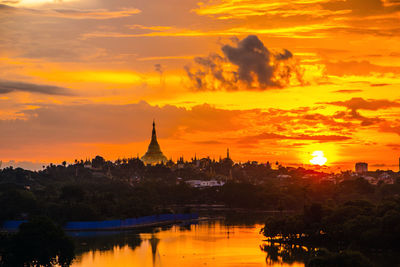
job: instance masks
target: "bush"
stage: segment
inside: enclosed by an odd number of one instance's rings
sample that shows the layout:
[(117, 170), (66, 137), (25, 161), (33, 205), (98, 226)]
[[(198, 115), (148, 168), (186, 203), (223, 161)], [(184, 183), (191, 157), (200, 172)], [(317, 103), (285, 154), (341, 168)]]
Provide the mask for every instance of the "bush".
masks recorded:
[(317, 256), (311, 259), (306, 265), (308, 267), (366, 267), (373, 266), (371, 262), (364, 256), (361, 253), (352, 251), (345, 251), (337, 253), (333, 253), (326, 250), (320, 250), (317, 254)]
[(17, 234), (2, 238), (2, 247), (0, 261), (0, 266), (12, 266), (16, 267), (21, 266), (52, 266), (56, 264), (64, 267), (70, 265), (74, 257), (74, 244), (65, 234), (61, 227), (57, 225), (47, 217), (37, 217), (26, 223), (22, 223)]

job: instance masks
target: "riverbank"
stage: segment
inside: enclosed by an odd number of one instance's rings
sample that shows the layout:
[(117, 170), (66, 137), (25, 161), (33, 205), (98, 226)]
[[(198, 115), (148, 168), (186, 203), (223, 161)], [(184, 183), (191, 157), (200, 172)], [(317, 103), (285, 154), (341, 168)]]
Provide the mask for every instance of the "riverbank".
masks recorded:
[[(189, 222), (199, 220), (199, 215), (196, 213), (190, 213), (186, 214), (164, 214), (140, 217), (138, 218), (132, 218), (121, 220), (92, 221), (76, 221), (68, 222), (63, 225), (63, 229), (66, 231), (104, 231), (127, 230), (150, 227), (153, 227), (166, 225), (184, 222)], [(4, 222), (2, 226), (2, 230), (12, 232), (18, 230), (19, 226), (23, 223), (28, 221), (20, 220), (16, 221), (10, 220)]]

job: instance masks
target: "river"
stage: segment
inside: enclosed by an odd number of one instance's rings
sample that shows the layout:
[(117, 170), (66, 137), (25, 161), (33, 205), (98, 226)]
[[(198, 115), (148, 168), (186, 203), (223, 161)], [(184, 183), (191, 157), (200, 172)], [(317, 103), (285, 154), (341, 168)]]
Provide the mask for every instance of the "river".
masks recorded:
[(281, 257), (272, 257), (261, 248), (267, 243), (263, 241), (263, 237), (259, 232), (261, 224), (244, 225), (238, 224), (227, 225), (222, 219), (218, 221), (204, 221), (197, 224), (181, 225), (175, 225), (163, 228), (150, 229), (139, 232), (124, 232), (72, 233), (77, 244), (78, 252), (72, 267), (106, 267), (149, 266), (153, 267), (170, 266), (174, 267), (183, 266), (234, 266), (305, 266), (302, 262), (292, 261), (288, 263), (283, 263)]

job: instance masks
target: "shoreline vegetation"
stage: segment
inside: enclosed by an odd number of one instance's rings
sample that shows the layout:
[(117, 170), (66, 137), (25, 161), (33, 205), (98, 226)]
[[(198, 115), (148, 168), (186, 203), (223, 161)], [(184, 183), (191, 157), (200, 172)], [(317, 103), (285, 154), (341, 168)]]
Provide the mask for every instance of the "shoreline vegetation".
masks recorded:
[[(26, 220), (30, 222), (36, 218), (44, 218), (53, 222), (58, 227), (68, 221), (94, 221), (133, 218), (151, 215), (198, 212), (200, 216), (204, 214), (220, 214), (229, 211), (266, 211), (261, 216), (266, 225), (261, 231), (268, 239), (269, 244), (276, 246), (308, 247), (318, 249), (300, 260), (311, 266), (340, 266), (328, 264), (325, 260), (341, 262), (341, 266), (354, 266), (358, 262), (364, 264), (374, 262), (369, 255), (371, 250), (382, 252), (390, 251), (394, 253), (398, 253), (399, 245), (395, 242), (400, 239), (400, 181), (398, 173), (390, 172), (392, 183), (380, 182), (375, 184), (368, 181), (369, 177), (383, 175), (380, 171), (363, 175), (353, 175), (350, 171), (335, 175), (299, 168), (282, 167), (277, 163), (273, 169), (270, 163), (264, 164), (253, 162), (235, 164), (229, 157), (218, 161), (209, 160), (173, 163), (145, 166), (139, 159), (135, 158), (110, 162), (99, 156), (89, 161), (77, 161), (73, 164), (50, 165), (39, 171), (30, 171), (19, 168), (7, 168), (0, 170), (0, 223), (9, 220)], [(192, 180), (217, 181), (217, 186), (196, 187), (191, 184)], [(264, 247), (270, 257), (274, 255), (281, 260), (288, 256), (279, 255), (283, 251), (278, 248), (278, 254), (273, 253), (277, 249)], [(0, 252), (0, 266), (6, 266), (4, 262), (9, 252), (2, 248)], [(14, 236), (1, 234), (1, 242), (15, 242)], [(396, 264), (400, 262), (398, 256), (393, 259)], [(286, 249), (286, 253), (297, 253)], [(30, 266), (36, 266), (33, 259)]]
[[(400, 237), (400, 197), (395, 197), (376, 204), (363, 200), (350, 201), (340, 205), (331, 206), (315, 203), (305, 207), (302, 213), (289, 216), (279, 216), (269, 217), (260, 232), (266, 237), (269, 244), (262, 247), (265, 251), (278, 257), (279, 253), (276, 248), (282, 246), (286, 247), (286, 251), (297, 250), (297, 256), (302, 255), (302, 260), (308, 262), (307, 266), (375, 266), (368, 258), (367, 254), (371, 259), (378, 258), (381, 263), (383, 259), (382, 255), (398, 254), (400, 247), (399, 241)], [(389, 262), (383, 266), (394, 266), (399, 264), (399, 257), (388, 257), (384, 260)]]

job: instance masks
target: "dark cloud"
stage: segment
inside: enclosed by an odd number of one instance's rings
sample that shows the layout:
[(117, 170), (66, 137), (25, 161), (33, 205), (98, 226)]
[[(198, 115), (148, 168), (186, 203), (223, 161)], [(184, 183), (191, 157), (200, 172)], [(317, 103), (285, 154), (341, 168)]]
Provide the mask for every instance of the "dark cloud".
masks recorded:
[(400, 135), (400, 121), (390, 122), (387, 121), (381, 124), (380, 125), (379, 129), (381, 132), (394, 133), (398, 135)]
[(245, 38), (236, 42), (234, 46), (230, 45), (223, 45), (221, 49), (223, 53), (223, 56), (214, 53), (206, 57), (198, 57), (194, 59), (197, 69), (192, 69), (188, 66), (185, 67), (188, 76), (194, 88), (198, 90), (239, 90), (243, 89), (264, 90), (270, 88), (282, 88), (288, 86), (292, 77), (296, 77), (298, 82), (302, 83), (302, 75), (299, 67), (293, 59), (293, 54), (289, 51), (285, 49), (282, 53), (275, 53), (270, 51), (261, 41), (256, 35), (250, 35)]
[(342, 111), (336, 112), (333, 116), (333, 118), (337, 119), (341, 119), (347, 121), (356, 120), (360, 121), (361, 126), (369, 126), (377, 124), (385, 121), (385, 120), (380, 118), (374, 117), (367, 117), (362, 115), (356, 110), (352, 110), (348, 111)]
[(284, 49), (283, 53), (278, 53), (275, 55), (275, 59), (278, 60), (285, 60), (289, 59), (293, 57), (293, 54), (289, 51), (286, 49)]
[[(358, 110), (366, 110), (375, 111), (383, 109), (395, 108), (400, 107), (400, 103), (396, 101), (392, 101), (384, 99), (377, 100), (375, 99), (370, 99), (366, 100), (362, 98), (351, 98), (350, 100), (344, 101), (327, 102), (326, 104), (344, 107), (348, 109), (347, 111), (339, 111), (331, 116), (335, 119), (340, 119), (346, 121), (351, 121), (353, 120), (360, 121), (361, 126), (365, 126), (378, 125), (382, 128), (384, 124), (388, 123), (387, 119), (376, 117), (367, 117), (362, 115)], [(391, 127), (384, 127), (386, 132)], [(398, 131), (395, 128), (394, 132)], [(393, 129), (390, 131), (393, 132)]]
[(53, 95), (71, 95), (71, 93), (69, 89), (61, 87), (48, 85), (42, 85), (38, 84), (28, 83), (13, 81), (4, 80), (0, 80), (0, 94), (4, 94), (16, 91), (21, 91), (33, 93), (37, 93)]
[(395, 101), (392, 101), (384, 99), (377, 100), (375, 99), (371, 99), (365, 100), (362, 98), (356, 97), (358, 98), (351, 98), (350, 100), (344, 101), (327, 102), (326, 104), (345, 107), (352, 110), (356, 111), (357, 110), (373, 110), (375, 111), (381, 109), (386, 109), (396, 107), (400, 107), (400, 103)]
[(386, 167), (393, 167), (398, 165), (391, 165), (379, 163), (376, 164), (371, 164), (368, 166), (373, 167), (379, 168)]
[(388, 143), (390, 144), (385, 145), (393, 149), (394, 150), (400, 150), (400, 144)]
[(256, 77), (261, 85), (266, 87), (269, 86), (276, 86), (276, 83), (272, 81), (273, 71), (274, 73), (274, 67), (270, 65), (270, 52), (258, 38), (258, 37), (254, 35), (250, 35), (237, 43), (237, 48), (229, 45), (222, 46), (222, 50), (227, 59), (232, 63), (238, 66), (238, 79), (246, 81), (249, 85), (254, 81), (253, 72), (256, 76)]
[(154, 68), (157, 73), (159, 73), (160, 79), (160, 84), (165, 86), (165, 80), (164, 73), (165, 69), (163, 65), (158, 63), (154, 65)]
[(156, 72), (157, 72), (161, 75), (162, 75), (164, 71), (164, 67), (160, 64), (155, 64), (154, 67)]
[(379, 84), (370, 84), (371, 87), (381, 87), (391, 85), (386, 83), (381, 83)]

